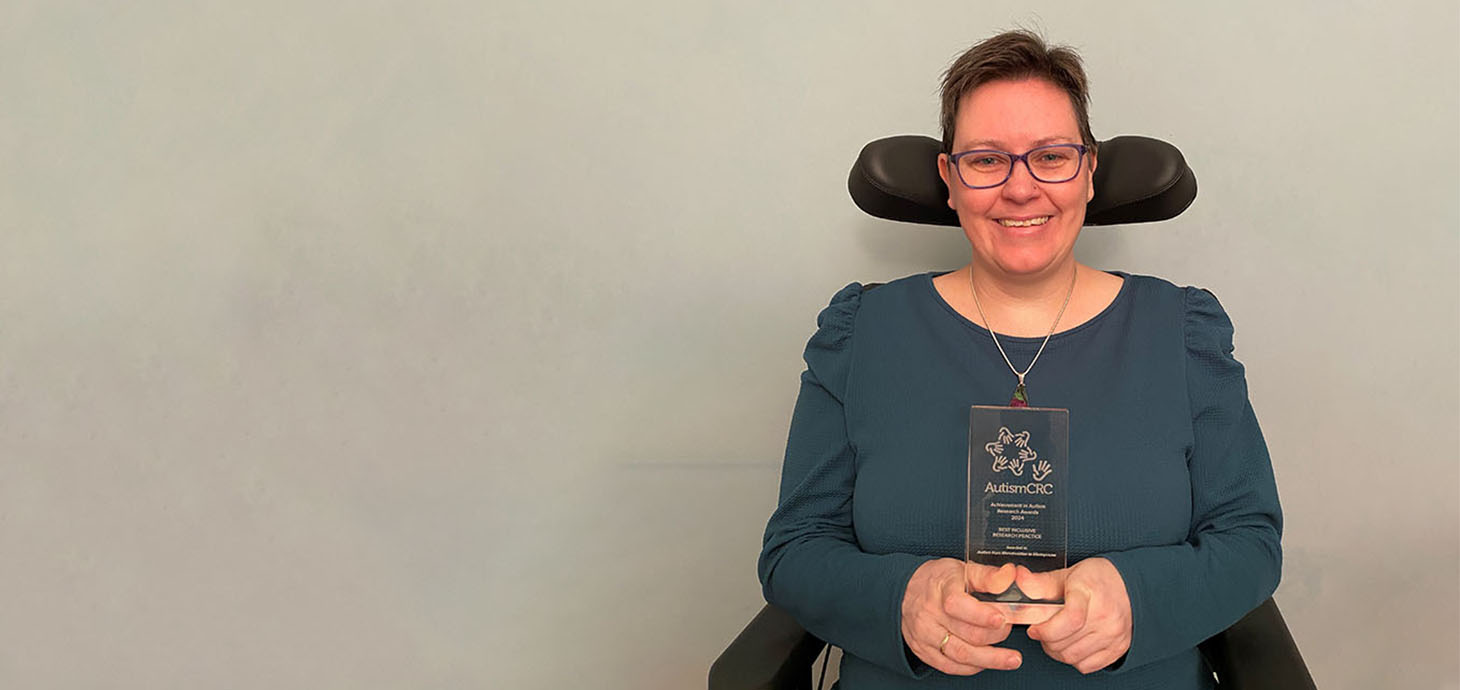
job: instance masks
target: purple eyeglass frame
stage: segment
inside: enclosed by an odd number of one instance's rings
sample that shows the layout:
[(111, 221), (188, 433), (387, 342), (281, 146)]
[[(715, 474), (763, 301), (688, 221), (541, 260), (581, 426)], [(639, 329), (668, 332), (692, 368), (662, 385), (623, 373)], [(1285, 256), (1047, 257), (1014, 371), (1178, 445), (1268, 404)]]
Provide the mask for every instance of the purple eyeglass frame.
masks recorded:
[[(1022, 154), (1015, 154), (1010, 152), (992, 149), (976, 149), (949, 155), (950, 163), (962, 184), (969, 189), (988, 189), (1004, 185), (1012, 175), (1015, 164), (1023, 161), (1032, 178), (1040, 182), (1051, 184), (1055, 184), (1067, 182), (1078, 176), (1083, 167), (1083, 160), (1089, 148), (1082, 144), (1053, 144), (1034, 148)], [(995, 184), (978, 186), (969, 184), (963, 177), (961, 169), (958, 164), (963, 157), (980, 153), (994, 153), (1010, 157), (1009, 169), (1004, 178)], [(1073, 148), (1078, 150), (1080, 154), (1075, 171), (1068, 178), (1061, 180), (1045, 180), (1035, 173), (1029, 163), (1028, 157), (1038, 152), (1055, 148)]]

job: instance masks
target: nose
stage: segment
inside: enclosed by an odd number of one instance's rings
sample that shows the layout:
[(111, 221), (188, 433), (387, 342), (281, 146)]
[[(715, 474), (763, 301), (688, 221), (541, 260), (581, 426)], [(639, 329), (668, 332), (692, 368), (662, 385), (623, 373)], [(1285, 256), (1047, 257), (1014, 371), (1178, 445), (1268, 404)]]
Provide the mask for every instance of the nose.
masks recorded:
[(1003, 196), (1012, 202), (1025, 203), (1034, 199), (1040, 194), (1039, 182), (1034, 179), (1025, 161), (1015, 161), (1009, 178), (1004, 184), (1001, 189)]

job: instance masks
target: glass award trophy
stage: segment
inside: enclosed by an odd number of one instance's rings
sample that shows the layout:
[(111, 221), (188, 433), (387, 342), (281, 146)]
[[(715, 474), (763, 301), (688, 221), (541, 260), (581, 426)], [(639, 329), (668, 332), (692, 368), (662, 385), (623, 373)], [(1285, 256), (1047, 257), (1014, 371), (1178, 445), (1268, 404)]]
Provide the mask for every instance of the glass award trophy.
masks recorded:
[[(1067, 567), (1067, 500), (1069, 412), (1065, 409), (1022, 407), (971, 406), (968, 466), (968, 502), (965, 562), (996, 567), (1012, 563), (1038, 573)], [(1012, 623), (1033, 624), (1050, 618), (1063, 604), (1063, 593), (1051, 599), (1032, 599), (1013, 584), (1004, 592), (969, 591), (973, 597), (996, 605)]]

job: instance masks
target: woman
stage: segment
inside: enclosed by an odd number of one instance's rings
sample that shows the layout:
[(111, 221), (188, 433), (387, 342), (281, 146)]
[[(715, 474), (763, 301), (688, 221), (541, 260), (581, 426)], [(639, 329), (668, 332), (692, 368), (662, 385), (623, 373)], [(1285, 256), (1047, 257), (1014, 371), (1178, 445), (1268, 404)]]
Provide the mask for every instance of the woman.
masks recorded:
[[(842, 688), (1206, 688), (1214, 684), (1195, 647), (1270, 596), (1279, 578), (1281, 517), (1270, 461), (1247, 396), (1242, 366), (1232, 358), (1232, 325), (1212, 294), (1149, 277), (1104, 272), (1078, 263), (1072, 251), (1091, 197), (1098, 152), (1088, 124), (1086, 80), (1077, 55), (1026, 32), (1009, 32), (975, 45), (950, 67), (943, 84), (943, 145), (938, 165), (972, 250), (970, 264), (954, 272), (911, 276), (868, 291), (853, 283), (834, 296), (810, 341), (786, 453), (779, 507), (768, 523), (759, 571), (767, 600), (789, 611), (813, 634), (843, 648)], [(1013, 391), (1036, 405), (1070, 410), (1069, 568), (1049, 573), (963, 564), (969, 405), (1007, 405)], [(964, 593), (966, 588), (998, 593), (1014, 582), (1036, 599), (1064, 595), (1061, 612), (1034, 626), (1012, 625), (999, 610)]]

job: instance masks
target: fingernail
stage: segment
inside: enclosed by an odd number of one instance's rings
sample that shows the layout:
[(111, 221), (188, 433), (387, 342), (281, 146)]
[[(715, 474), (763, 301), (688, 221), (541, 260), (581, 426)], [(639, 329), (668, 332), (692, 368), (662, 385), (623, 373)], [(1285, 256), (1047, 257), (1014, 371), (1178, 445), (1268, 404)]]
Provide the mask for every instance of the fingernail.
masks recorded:
[(1007, 660), (1006, 658), (1005, 668), (1012, 670), (1017, 668), (1020, 666), (1022, 661), (1021, 656), (1017, 654), (1010, 655)]

